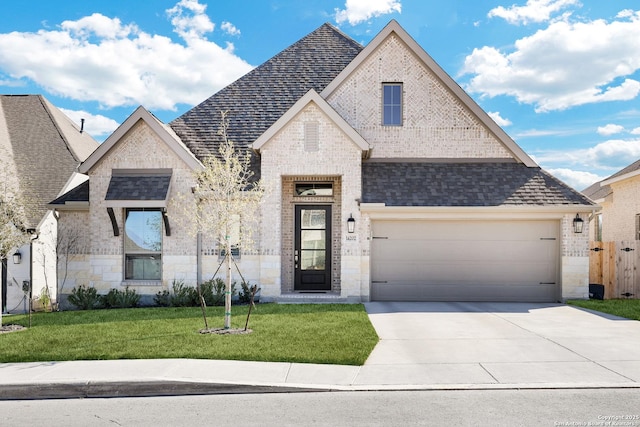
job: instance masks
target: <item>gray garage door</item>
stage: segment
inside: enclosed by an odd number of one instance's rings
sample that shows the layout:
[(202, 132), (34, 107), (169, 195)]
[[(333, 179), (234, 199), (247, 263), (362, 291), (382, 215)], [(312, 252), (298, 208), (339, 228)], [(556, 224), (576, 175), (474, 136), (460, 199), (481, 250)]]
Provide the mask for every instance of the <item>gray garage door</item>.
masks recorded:
[(558, 275), (559, 251), (559, 221), (392, 221), (382, 220), (372, 222), (373, 234), (371, 261), (372, 275), (371, 300), (404, 301), (503, 301), (546, 302), (557, 301), (559, 297)]

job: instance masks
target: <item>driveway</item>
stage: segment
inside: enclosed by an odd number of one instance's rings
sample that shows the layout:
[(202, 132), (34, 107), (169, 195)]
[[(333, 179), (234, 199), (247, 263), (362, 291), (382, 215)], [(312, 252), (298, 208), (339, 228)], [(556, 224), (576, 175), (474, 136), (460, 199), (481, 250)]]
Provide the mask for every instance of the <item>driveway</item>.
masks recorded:
[(505, 384), (533, 385), (540, 384), (610, 386), (640, 386), (640, 322), (592, 312), (560, 304), (502, 303), (452, 303), (372, 302), (364, 305), (381, 340), (375, 348), (356, 378), (356, 383), (363, 384)]

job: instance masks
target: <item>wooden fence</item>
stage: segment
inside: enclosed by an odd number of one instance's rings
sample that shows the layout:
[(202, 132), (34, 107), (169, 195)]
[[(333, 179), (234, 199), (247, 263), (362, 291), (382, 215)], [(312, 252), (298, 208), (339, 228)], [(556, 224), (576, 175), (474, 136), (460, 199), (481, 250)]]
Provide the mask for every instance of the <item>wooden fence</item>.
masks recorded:
[(590, 243), (590, 284), (599, 284), (604, 285), (604, 299), (623, 298), (640, 299), (640, 245), (638, 241), (602, 242), (594, 242)]

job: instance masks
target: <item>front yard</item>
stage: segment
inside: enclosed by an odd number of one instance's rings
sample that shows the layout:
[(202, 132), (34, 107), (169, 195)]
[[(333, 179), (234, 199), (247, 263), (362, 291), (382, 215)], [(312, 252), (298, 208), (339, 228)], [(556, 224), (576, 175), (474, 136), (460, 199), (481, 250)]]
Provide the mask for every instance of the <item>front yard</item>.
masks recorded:
[(611, 314), (622, 317), (635, 320), (640, 320), (640, 299), (612, 299), (610, 300), (572, 300), (567, 302), (569, 305), (573, 305), (593, 310)]
[[(31, 328), (22, 331), (0, 334), (0, 362), (173, 358), (190, 358), (362, 365), (379, 340), (362, 304), (303, 304), (297, 305), (258, 304), (252, 312), (249, 327), (254, 332), (243, 335), (200, 334), (198, 330), (205, 329), (200, 308), (145, 308), (75, 311), (33, 314)], [(232, 328), (244, 328), (248, 306), (233, 306)], [(209, 327), (222, 327), (224, 311), (222, 307), (207, 308)], [(28, 317), (24, 315), (3, 316), (3, 324), (28, 325)]]

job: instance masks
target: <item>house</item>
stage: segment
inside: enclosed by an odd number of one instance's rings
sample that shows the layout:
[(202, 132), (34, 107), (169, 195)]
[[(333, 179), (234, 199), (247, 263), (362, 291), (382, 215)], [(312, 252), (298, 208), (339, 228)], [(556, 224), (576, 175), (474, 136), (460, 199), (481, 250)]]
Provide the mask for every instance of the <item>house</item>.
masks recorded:
[(190, 195), (194, 185), (193, 172), (202, 169), (202, 158), (218, 151), (221, 111), (228, 111), (230, 139), (252, 157), (253, 167), (270, 190), (263, 203), (257, 249), (240, 252), (238, 263), (248, 281), (260, 284), (262, 300), (335, 302), (381, 300), (488, 301), (550, 301), (588, 297), (588, 233), (576, 233), (573, 228), (597, 209), (593, 202), (544, 171), (449, 77), (396, 21), (392, 21), (364, 48), (327, 23), (168, 124), (162, 123), (141, 106), (78, 168), (90, 180), (49, 205), (60, 213), (60, 222), (76, 224), (87, 239), (87, 252), (75, 254), (65, 273), (68, 278), (63, 293), (82, 283), (103, 291), (128, 286), (149, 298), (159, 291), (169, 289), (174, 279), (191, 285), (210, 278), (218, 265), (221, 250), (209, 239), (192, 235), (174, 202)]
[(640, 159), (607, 178), (592, 185), (583, 191), (585, 195), (602, 206), (602, 211), (595, 215), (595, 221), (592, 221), (590, 226), (595, 240), (600, 241), (619, 241), (640, 240)]
[(30, 237), (30, 243), (16, 249), (13, 255), (2, 261), (2, 312), (20, 312), (26, 310), (30, 283), (32, 298), (37, 298), (47, 292), (54, 301), (56, 297), (57, 269), (56, 251), (57, 241), (57, 220), (47, 206), (49, 201), (78, 184), (82, 178), (76, 172), (76, 168), (98, 146), (97, 142), (71, 122), (61, 111), (40, 95), (0, 95), (0, 155), (2, 190), (20, 195), (25, 204), (27, 227)]

